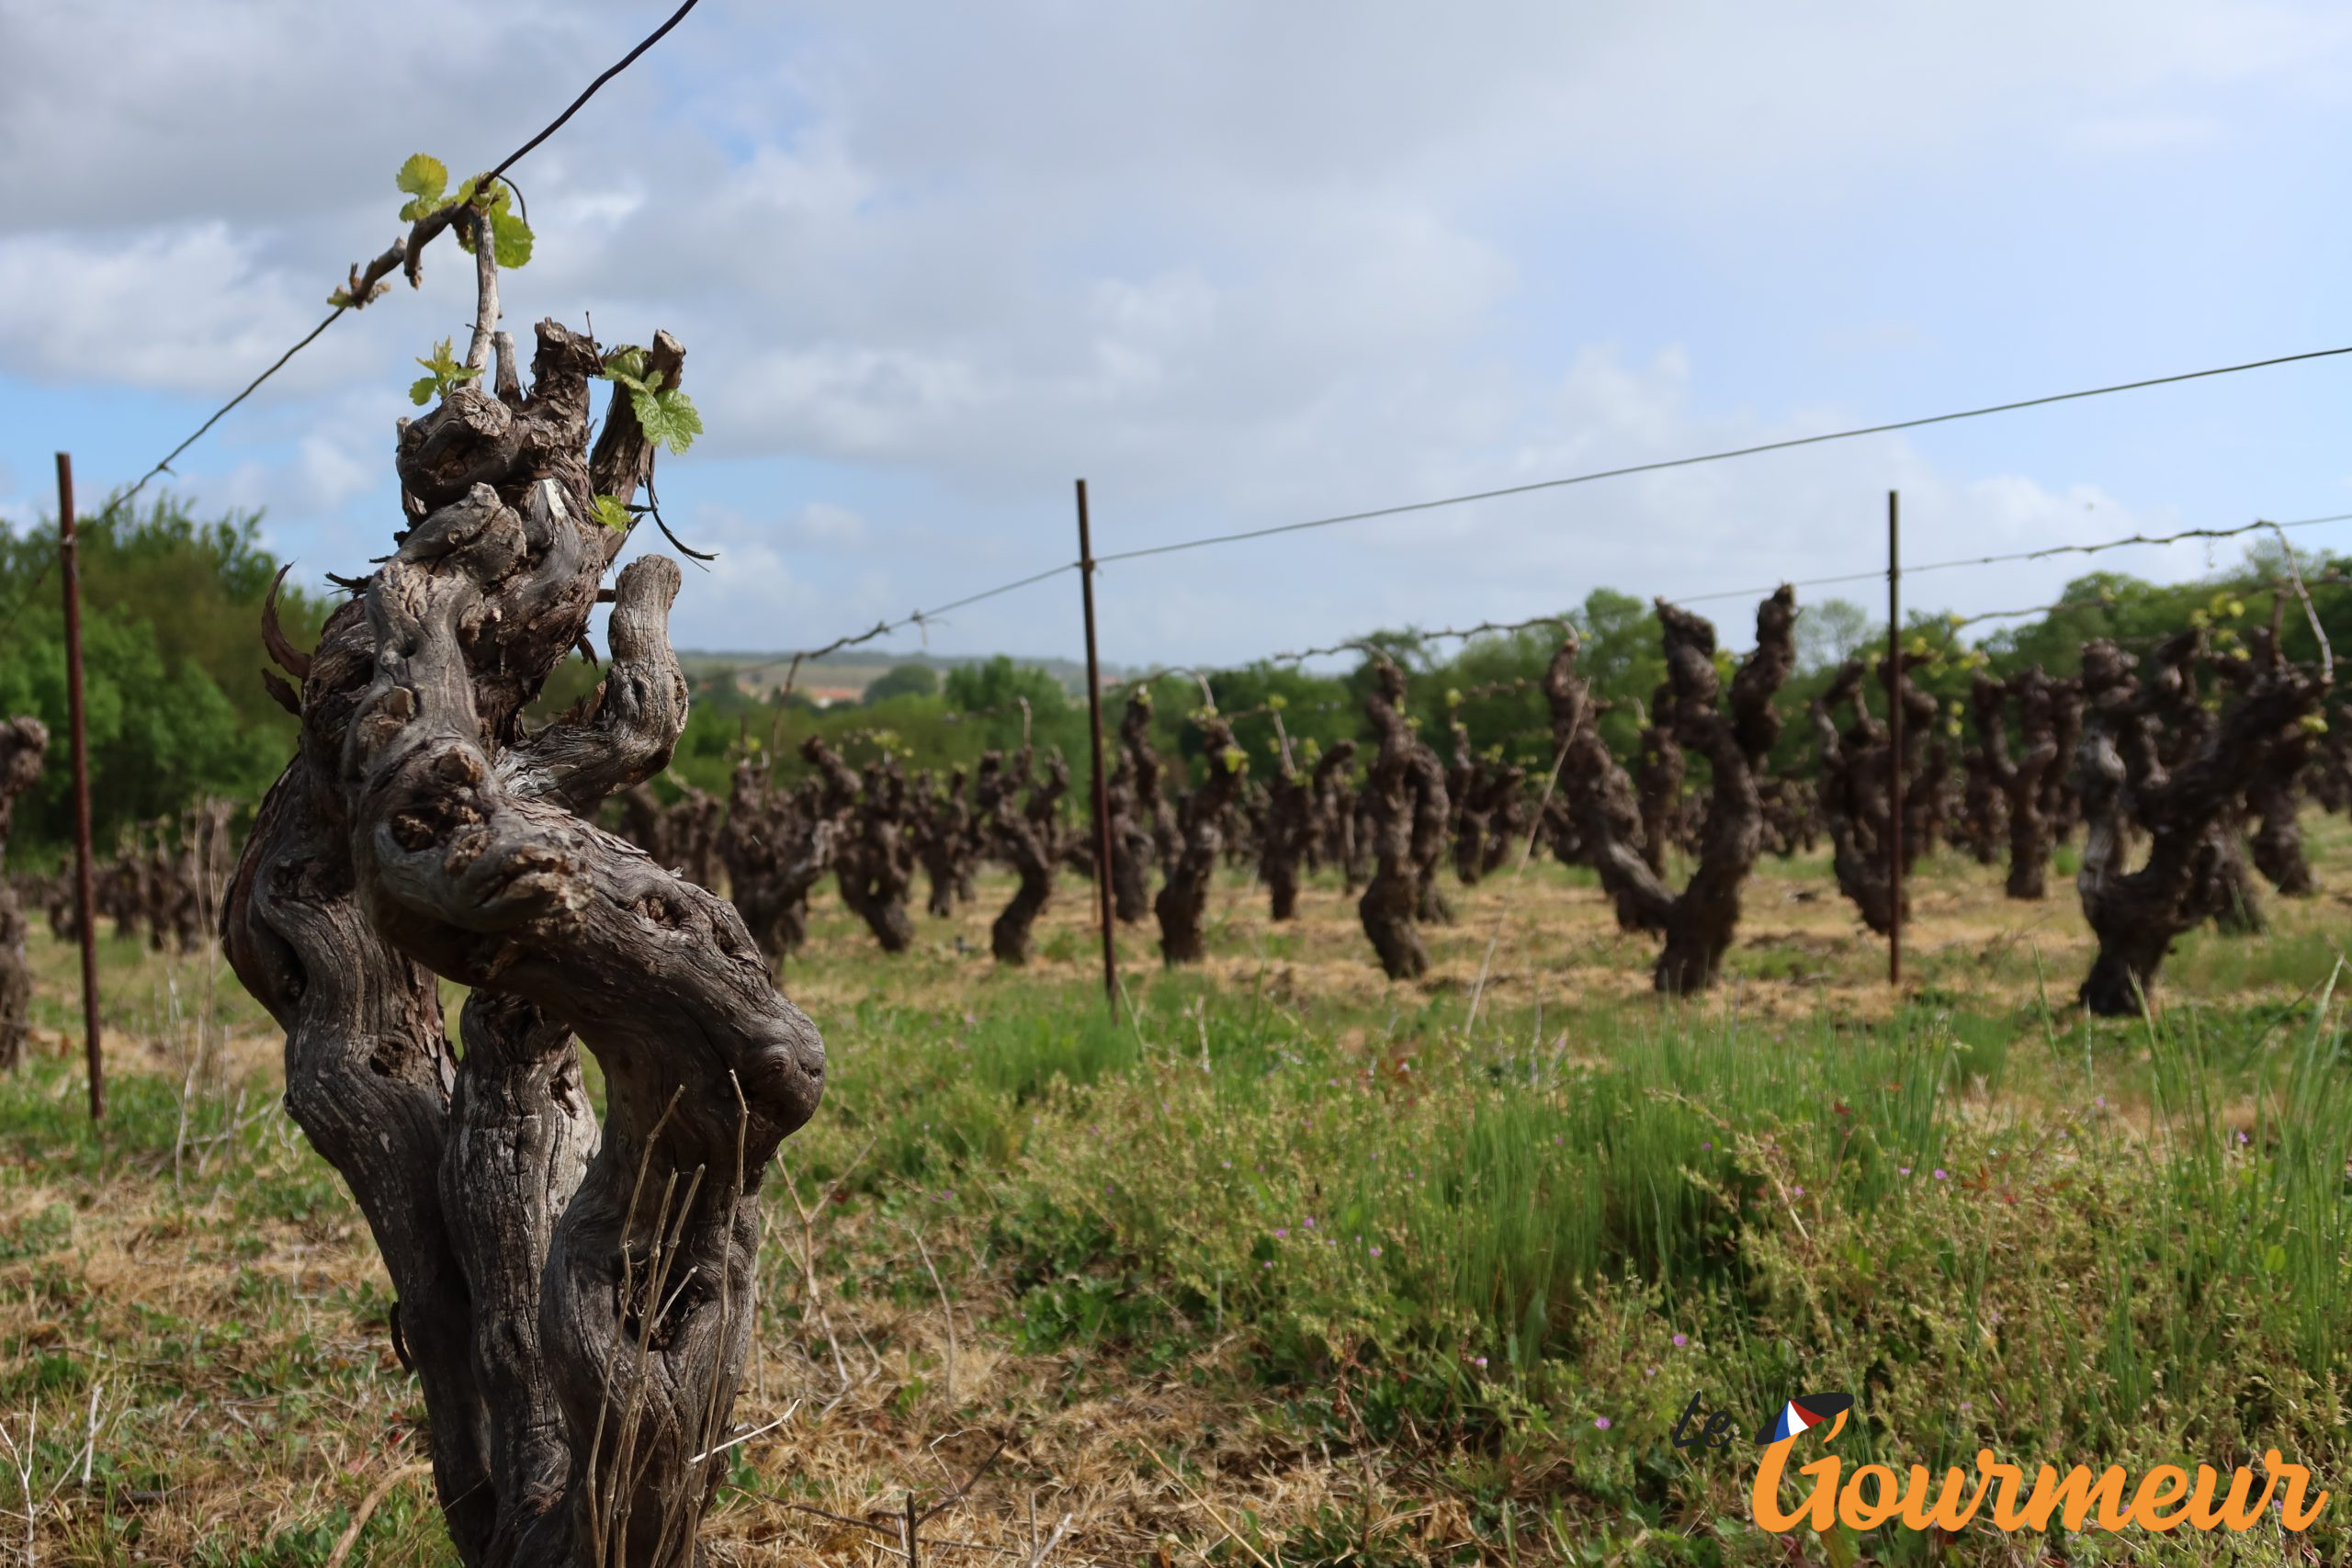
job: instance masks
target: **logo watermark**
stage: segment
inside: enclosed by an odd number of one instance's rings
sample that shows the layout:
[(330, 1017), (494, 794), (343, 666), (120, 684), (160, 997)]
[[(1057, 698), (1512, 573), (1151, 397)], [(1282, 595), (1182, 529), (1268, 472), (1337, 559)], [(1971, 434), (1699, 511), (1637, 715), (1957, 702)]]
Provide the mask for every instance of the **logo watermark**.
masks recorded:
[[(1793, 1508), (1781, 1504), (1792, 1461), (1801, 1439), (1836, 1440), (1854, 1405), (1846, 1393), (1799, 1394), (1765, 1420), (1753, 1440), (1764, 1448), (1750, 1491), (1751, 1517), (1764, 1530), (1781, 1535), (1804, 1527), (1820, 1533), (1839, 1525), (1859, 1533), (1892, 1524), (1914, 1530), (1961, 1531), (1979, 1519), (2002, 1532), (2064, 1530), (2248, 1531), (2276, 1507), (2278, 1523), (2289, 1532), (2307, 1530), (2326, 1509), (2332, 1494), (2312, 1489), (2312, 1472), (2272, 1449), (2264, 1451), (2261, 1474), (2247, 1467), (2157, 1465), (2135, 1480), (2125, 1467), (2039, 1464), (2029, 1485), (2026, 1468), (1980, 1448), (1973, 1472), (1951, 1466), (1938, 1478), (1924, 1465), (1863, 1464), (1848, 1472), (1839, 1456), (1827, 1454), (1794, 1470), (1809, 1485)], [(1730, 1411), (1702, 1412), (1695, 1393), (1671, 1432), (1676, 1448), (1724, 1448), (1735, 1441)]]

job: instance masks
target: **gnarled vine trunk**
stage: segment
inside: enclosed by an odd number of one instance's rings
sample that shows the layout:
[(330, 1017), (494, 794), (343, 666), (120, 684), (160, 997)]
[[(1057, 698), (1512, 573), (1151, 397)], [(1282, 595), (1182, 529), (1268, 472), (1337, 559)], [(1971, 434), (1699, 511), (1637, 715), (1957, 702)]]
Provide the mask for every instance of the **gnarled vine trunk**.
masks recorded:
[(1713, 985), (1741, 915), (1741, 888), (1762, 848), (1762, 808), (1756, 780), (1781, 731), (1773, 698), (1794, 668), (1794, 591), (1784, 585), (1757, 611), (1757, 646), (1740, 664), (1732, 681), (1727, 713), (1721, 708), (1715, 632), (1710, 622), (1661, 600), (1657, 604), (1668, 672), (1655, 722), (1671, 730), (1679, 745), (1700, 753), (1709, 762), (1712, 783), (1696, 870), (1679, 895), (1669, 891), (1641, 853), (1641, 824), (1631, 783), (1599, 738), (1592, 702), (1574, 666), (1579, 644), (1572, 633), (1565, 638), (1544, 680), (1555, 736), (1564, 753), (1560, 787), (1567, 794), (1581, 844), (1613, 902), (1621, 927), (1661, 933), (1666, 942), (1653, 971), (1654, 986), (1666, 994), (1689, 995)]
[[(991, 951), (998, 961), (1013, 965), (1024, 964), (1030, 955), (1033, 924), (1050, 898), (1057, 856), (1056, 815), (1070, 784), (1069, 767), (1057, 750), (1049, 755), (1042, 781), (1033, 777), (1033, 751), (1025, 745), (1018, 755), (1000, 797), (982, 812), (990, 825), (993, 852), (1014, 871), (1018, 879), (1015, 892), (991, 927)], [(1016, 808), (1013, 795), (1023, 786), (1030, 790), (1026, 805)]]
[(769, 760), (749, 754), (739, 759), (731, 778), (726, 822), (717, 836), (717, 849), (726, 869), (729, 897), (764, 957), (775, 966), (799, 950), (806, 941), (808, 896), (831, 866), (836, 825), (804, 808), (803, 803), (775, 786)]
[(929, 883), (926, 910), (937, 919), (953, 916), (959, 893), (970, 875), (964, 865), (974, 851), (969, 773), (960, 767), (954, 770), (945, 791), (933, 790), (928, 775), (918, 775), (914, 795), (913, 849)]
[(1161, 792), (1161, 763), (1148, 739), (1152, 710), (1148, 687), (1137, 687), (1130, 696), (1119, 729), (1119, 760), (1109, 784), (1112, 802), (1114, 915), (1122, 922), (1139, 922), (1152, 908), (1149, 883), (1151, 870), (1174, 835), (1173, 818)]
[(901, 821), (907, 784), (894, 758), (870, 765), (862, 779), (817, 735), (802, 741), (801, 755), (818, 770), (823, 787), (820, 810), (834, 829), (832, 861), (843, 903), (866, 924), (886, 953), (897, 954), (912, 947), (915, 932), (908, 905), (914, 863), (912, 845)]
[(1178, 829), (1182, 846), (1155, 900), (1163, 959), (1168, 965), (1199, 962), (1205, 957), (1204, 932), (1208, 893), (1226, 840), (1227, 819), (1241, 792), (1247, 763), (1225, 718), (1211, 713), (1201, 717), (1204, 751), (1203, 781), (1185, 797)]
[[(1873, 932), (1888, 934), (1895, 919), (1896, 895), (1889, 852), (1894, 808), (1890, 775), (1892, 748), (1888, 728), (1870, 713), (1863, 693), (1864, 664), (1849, 659), (1809, 708), (1822, 782), (1820, 799), (1833, 845), (1832, 864), (1838, 885)], [(1841, 732), (1834, 716), (1838, 706), (1851, 705), (1852, 722)]]
[(2000, 688), (2017, 696), (2024, 752), (2002, 777), (2009, 828), (2009, 862), (2004, 890), (2010, 898), (2039, 900), (2046, 896), (2046, 874), (2054, 845), (2054, 830), (2049, 816), (2049, 774), (2061, 765), (2062, 716), (2068, 706), (2067, 694), (2073, 682), (2052, 682), (2037, 665), (2010, 679)]
[(1354, 739), (1340, 739), (1315, 761), (1312, 777), (1315, 826), (1311, 845), (1314, 864), (1338, 866), (1351, 891), (1353, 885), (1352, 868), (1356, 858), (1355, 834), (1356, 794), (1350, 779), (1358, 747)]
[[(27, 950), (28, 924), (17, 891), (6, 877), (0, 877), (0, 1071), (21, 1066), (28, 1048), (28, 1015), (33, 983)], [(37, 719), (22, 716), (0, 727), (0, 853), (5, 853), (11, 829), (15, 801), (40, 781), (49, 737), (44, 726)]]
[(1684, 829), (1683, 788), (1688, 761), (1670, 727), (1668, 715), (1676, 701), (1670, 682), (1657, 687), (1651, 703), (1655, 716), (1635, 704), (1636, 764), (1632, 773), (1641, 816), (1640, 853), (1655, 876), (1665, 875), (1667, 850), (1680, 842)]
[(1980, 670), (1973, 678), (1969, 702), (1975, 743), (1962, 755), (1963, 784), (1958, 831), (1958, 841), (1981, 866), (1996, 864), (2009, 820), (2008, 790), (2017, 770), (2008, 751), (2006, 713), (2008, 686)]
[(1363, 701), (1377, 745), (1363, 795), (1369, 829), (1359, 839), (1368, 842), (1375, 864), (1358, 904), (1359, 919), (1386, 974), (1392, 979), (1417, 978), (1427, 970), (1428, 956), (1415, 921), (1432, 918), (1429, 907), (1450, 816), (1444, 768), (1405, 716), (1407, 687), (1402, 669), (1382, 657), (1374, 664), (1375, 683)]
[(1295, 917), (1300, 884), (1301, 865), (1312, 854), (1316, 831), (1315, 779), (1298, 771), (1286, 744), (1278, 753), (1277, 773), (1271, 787), (1260, 840), (1260, 874), (1270, 893), (1270, 919), (1275, 922), (1288, 921)]
[[(2078, 790), (2087, 830), (2077, 884), (2086, 919), (2099, 942), (2098, 954), (2078, 994), (2087, 1010), (2104, 1016), (2136, 1016), (2152, 998), (2160, 964), (2178, 936), (2216, 911), (2214, 900), (2226, 895), (2224, 835), (2234, 833), (2233, 809), (2282, 734), (2318, 708), (2325, 690), (2317, 676), (2283, 660), (2274, 642), (2265, 642), (2218, 716), (2200, 726), (2193, 753), (2167, 747), (2157, 718), (2177, 713), (2189, 664), (2201, 649), (2201, 634), (2190, 632), (2160, 646), (2146, 686), (2134, 678), (2135, 660), (2103, 638), (2085, 648), (2083, 684), (2090, 705), (2076, 759)], [(2148, 860), (2135, 872), (2127, 866), (2134, 827), (2149, 839)]]
[[(543, 321), (527, 395), (498, 333), (498, 376), (459, 385), (400, 434), (397, 460), (408, 525), (394, 553), (328, 621), (316, 652), (300, 654), (264, 620), (272, 656), (300, 681), (300, 751), (264, 800), (228, 896), (223, 935), (235, 973), (287, 1032), (287, 1107), (359, 1200), (396, 1292), (395, 1345), (423, 1384), (435, 1483), (458, 1559), (468, 1565), (689, 1564), (751, 1338), (762, 1175), (777, 1144), (809, 1117), (822, 1090), (823, 1048), (814, 1025), (775, 989), (743, 923), (727, 903), (592, 821), (600, 803), (662, 768), (685, 721), (687, 689), (666, 639), (678, 569), (662, 556), (633, 561), (614, 582), (610, 664), (596, 693), (548, 728), (526, 732), (520, 713), (582, 636), (624, 535), (597, 522), (596, 497), (632, 501), (652, 455), (627, 400), (616, 399), (592, 455), (589, 384), (603, 358), (591, 340)], [(469, 361), (487, 367), (496, 314), (492, 245), (476, 247), (483, 305)], [(471, 987), (461, 1059), (445, 1035), (436, 976)], [(599, 1058), (609, 1101), (600, 1135), (581, 1089), (574, 1037)], [(674, 387), (684, 352), (663, 334), (650, 357)]]

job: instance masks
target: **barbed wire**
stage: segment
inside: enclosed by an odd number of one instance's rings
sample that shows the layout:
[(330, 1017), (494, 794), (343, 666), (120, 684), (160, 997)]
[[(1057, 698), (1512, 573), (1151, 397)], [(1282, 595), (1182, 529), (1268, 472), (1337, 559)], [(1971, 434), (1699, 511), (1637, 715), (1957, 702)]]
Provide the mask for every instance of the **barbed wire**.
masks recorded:
[[(2352, 344), (1982, 406), (1921, 417), (1596, 470), (1555, 479), (1103, 554), (1093, 558), (1097, 567), (1212, 547), (1467, 504), (1474, 502), (1957, 422), (1996, 414), (2352, 354)], [(922, 613), (813, 650), (739, 669), (738, 673), (798, 661), (860, 643), (924, 619)], [(979, 602), (1079, 568), (1073, 560), (969, 596), (942, 609)], [(2073, 547), (1967, 562), (1929, 563), (1905, 570), (1924, 571), (2060, 553)], [(1878, 578), (1883, 571), (1866, 571), (1815, 579), (1792, 584), (1797, 587), (1830, 586)], [(2229, 537), (2264, 524), (2242, 529), (2212, 532), (2191, 530), (2165, 541), (2115, 541), (2084, 549), (2109, 548), (2134, 542), (2160, 543), (2192, 537)], [(1691, 603), (1773, 592), (1775, 586), (1723, 591), (1671, 601)], [(2342, 517), (2303, 520), (2280, 526), (2307, 526)]]
[[(172, 472), (171, 464), (349, 310), (361, 310), (378, 295), (379, 281), (396, 266), (413, 263), (408, 234), (403, 236), (363, 270), (355, 265), (342, 303), (203, 423), (116, 499), (123, 502), (137, 495), (156, 475)], [(685, 0), (668, 19), (593, 82), (560, 114), (477, 182), (477, 189), (484, 192), (514, 164), (544, 142), (601, 89), (674, 28), (700, 1)], [(418, 220), (409, 233), (428, 239), (447, 222), (427, 229), (430, 217)]]
[(1424, 630), (1409, 626), (1395, 633), (1377, 632), (1326, 648), (1318, 648), (1272, 655), (1264, 661), (1273, 663), (1292, 663), (1377, 645), (1373, 640), (1385, 635), (1394, 636), (1419, 642), (1458, 639), (1465, 640), (1483, 635), (1504, 635), (1547, 625), (1568, 629), (1571, 624), (1563, 615), (1545, 615), (1513, 623), (1482, 623), (1472, 627)]
[(2352, 344), (2015, 400), (1938, 414), (1596, 470), (1561, 478), (1254, 529), (1244, 530), (1097, 556), (1097, 564), (1107, 564), (1574, 486), (1939, 424), (2025, 409), (2351, 354)]
[(893, 631), (910, 626), (924, 626), (945, 614), (1023, 588), (1077, 569), (1078, 562), (1072, 561), (927, 609), (915, 611), (899, 620), (879, 622), (863, 633), (849, 634), (823, 646), (713, 672), (700, 679), (716, 682), (734, 682), (746, 673), (779, 667), (789, 667), (777, 702), (789, 697), (801, 664), (874, 640)]
[[(2068, 601), (2009, 610), (1986, 611), (1965, 616), (1955, 615), (1947, 617), (1945, 624), (1955, 629), (1990, 620), (2052, 615), (2079, 610), (2111, 610), (2120, 607), (2122, 602), (2110, 594), (2093, 599)], [(2332, 570), (2325, 573), (2307, 576), (2302, 580), (2310, 586), (2340, 585), (2352, 581), (2352, 574)], [(2273, 577), (2246, 586), (2243, 592), (2277, 591), (2293, 586), (2290, 579)]]
[[(2223, 540), (2256, 533), (2352, 521), (2352, 512), (2279, 522), (2265, 520), (2222, 528), (2198, 527), (2162, 536), (2138, 534), (2111, 540), (2065, 543), (2020, 551), (1933, 561), (1903, 568), (1906, 574), (2047, 558), (2068, 554), (2095, 555), (2123, 547), (2159, 547), (2195, 540)], [(718, 682), (760, 670), (788, 664), (796, 673), (801, 664), (911, 626), (924, 625), (949, 611), (1042, 581), (1079, 567), (1074, 561), (838, 639), (824, 647), (711, 673), (699, 679)], [(1265, 656), (1254, 663), (1295, 663), (1350, 651), (1385, 654), (1374, 639), (1386, 635), (1419, 642), (1468, 639), (1485, 635), (1503, 635), (1544, 626), (1572, 626), (1566, 615), (1546, 615), (1514, 622), (1483, 622), (1472, 626), (1427, 629), (1407, 626), (1324, 646)], [(2079, 601), (2010, 610), (1984, 612), (1949, 621), (1955, 628), (1985, 621), (2100, 606), (2105, 601)], [(1220, 671), (1177, 665), (1103, 682), (1106, 694), (1182, 674), (1200, 679)], [(1781, 584), (1665, 597), (1668, 604), (1685, 604), (1768, 595)], [(1805, 588), (1884, 579), (1882, 570), (1794, 581), (1787, 586)], [(2313, 584), (2337, 584), (2352, 579), (2334, 571), (2305, 579)], [(794, 686), (789, 675), (778, 701), (788, 697)], [(2281, 587), (2286, 580), (2267, 580), (2257, 587)]]
[[(2067, 554), (2094, 555), (2121, 547), (2163, 546), (2199, 539), (2219, 541), (2267, 530), (2306, 527), (2352, 520), (2352, 512), (2284, 522), (2259, 519), (2241, 525), (2223, 528), (2193, 528), (2165, 536), (2134, 535), (2113, 540), (2049, 546), (2030, 550), (1902, 565), (1905, 576), (1956, 569), (2042, 559)], [(1833, 586), (1859, 581), (1884, 580), (1887, 569), (1883, 568), (1794, 581), (1786, 585), (1798, 588)], [(1775, 592), (1776, 585), (1714, 591), (1698, 595), (1668, 596), (1668, 603), (1689, 604)]]

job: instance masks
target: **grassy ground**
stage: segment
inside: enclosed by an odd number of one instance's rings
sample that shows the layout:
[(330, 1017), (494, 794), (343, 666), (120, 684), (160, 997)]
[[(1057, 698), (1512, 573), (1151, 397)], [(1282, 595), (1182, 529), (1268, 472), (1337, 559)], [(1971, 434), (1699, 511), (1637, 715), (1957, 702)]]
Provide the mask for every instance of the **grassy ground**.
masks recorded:
[[(1337, 887), (1311, 889), (1295, 926), (1271, 930), (1246, 880), (1221, 887), (1209, 964), (1163, 976), (1142, 931), (1127, 934), (1127, 1014), (1104, 1010), (1081, 885), (1059, 895), (1029, 972), (999, 972), (984, 936), (1000, 888), (892, 961), (830, 905), (786, 985), (824, 1028), (833, 1065), (826, 1106), (770, 1179), (763, 1329), (741, 1445), (709, 1533), (718, 1562), (880, 1561), (876, 1539), (805, 1510), (858, 1517), (948, 1494), (1002, 1436), (1012, 1446), (967, 1499), (931, 1526), (959, 1562), (1031, 1551), (1068, 1517), (1057, 1562), (1740, 1563), (1836, 1560), (2028, 1562), (2049, 1540), (1899, 1536), (1783, 1547), (1745, 1519), (1755, 1449), (1676, 1450), (1667, 1435), (1690, 1396), (1736, 1412), (1743, 1436), (1795, 1392), (1852, 1390), (1868, 1416), (1838, 1443), (1848, 1461), (1971, 1464), (1980, 1445), (2023, 1462), (2241, 1463), (2276, 1446), (2335, 1483), (2346, 1475), (2347, 1140), (2343, 948), (2352, 841), (2326, 823), (2316, 853), (2330, 891), (2275, 913), (2266, 939), (2191, 935), (2168, 966), (2156, 1025), (2089, 1021), (2064, 1006), (2090, 951), (2066, 882), (2041, 906), (2006, 902), (1991, 872), (1944, 863), (1925, 872), (1904, 999), (1817, 862), (1764, 868), (1724, 987), (1680, 1006), (1646, 990), (1647, 942), (1618, 935), (1589, 881), (1549, 866), (1461, 893), (1425, 985), (1383, 983)], [(324, 1563), (371, 1497), (351, 1562), (448, 1562), (424, 1479), (413, 1388), (388, 1348), (386, 1288), (356, 1211), (276, 1106), (276, 1040), (232, 981), (207, 964), (105, 946), (113, 1114), (97, 1138), (82, 1115), (72, 955), (36, 937), (50, 1055), (0, 1087), (0, 1549), (46, 1562)], [(2066, 1562), (2333, 1562), (2266, 1528), (2224, 1539), (2066, 1538)]]

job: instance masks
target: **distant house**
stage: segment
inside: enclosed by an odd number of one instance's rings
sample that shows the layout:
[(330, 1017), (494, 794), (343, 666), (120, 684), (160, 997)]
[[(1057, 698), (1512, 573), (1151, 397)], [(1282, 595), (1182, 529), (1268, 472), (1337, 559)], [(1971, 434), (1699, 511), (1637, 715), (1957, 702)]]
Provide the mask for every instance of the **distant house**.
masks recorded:
[(845, 704), (854, 705), (863, 698), (863, 689), (858, 687), (838, 686), (808, 686), (797, 690), (820, 709)]

